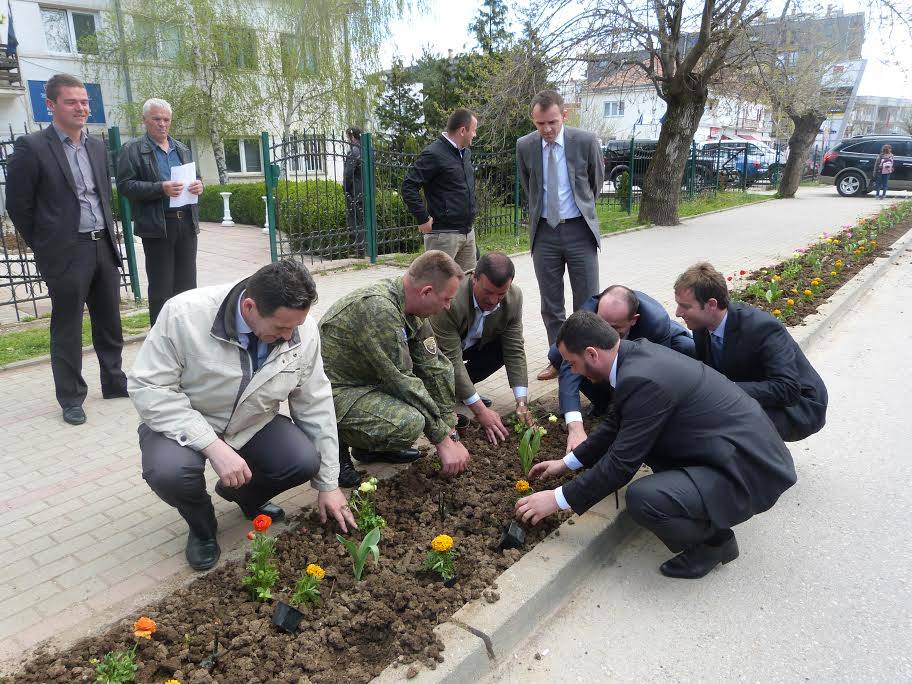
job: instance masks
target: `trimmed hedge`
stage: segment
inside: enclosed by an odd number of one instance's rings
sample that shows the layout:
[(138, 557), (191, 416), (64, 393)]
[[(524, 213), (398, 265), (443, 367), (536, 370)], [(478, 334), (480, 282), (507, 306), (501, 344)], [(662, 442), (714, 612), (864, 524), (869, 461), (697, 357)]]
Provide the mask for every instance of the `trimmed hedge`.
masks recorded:
[(223, 202), (220, 192), (231, 192), (230, 209), (233, 220), (237, 223), (248, 225), (265, 226), (265, 204), (261, 198), (266, 194), (264, 181), (256, 183), (237, 183), (222, 185), (207, 186), (199, 200), (200, 221), (221, 222), (224, 212)]

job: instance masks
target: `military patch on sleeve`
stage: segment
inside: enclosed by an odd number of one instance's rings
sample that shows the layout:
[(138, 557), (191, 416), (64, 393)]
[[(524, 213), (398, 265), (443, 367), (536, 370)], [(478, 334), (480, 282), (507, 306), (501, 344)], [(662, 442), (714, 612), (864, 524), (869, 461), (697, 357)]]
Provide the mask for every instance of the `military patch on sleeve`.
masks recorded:
[(423, 345), (425, 349), (428, 353), (432, 355), (436, 355), (438, 351), (437, 343), (435, 337), (432, 336), (427, 338), (423, 341)]

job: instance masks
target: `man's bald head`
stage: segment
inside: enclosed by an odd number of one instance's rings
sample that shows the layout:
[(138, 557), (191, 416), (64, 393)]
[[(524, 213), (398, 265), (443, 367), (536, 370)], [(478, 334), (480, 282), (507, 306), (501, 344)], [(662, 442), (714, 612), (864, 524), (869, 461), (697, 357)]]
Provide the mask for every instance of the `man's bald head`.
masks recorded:
[(612, 285), (604, 290), (599, 299), (597, 310), (597, 315), (609, 324), (623, 338), (627, 337), (631, 328), (635, 325), (639, 317), (639, 301), (634, 291), (622, 285)]

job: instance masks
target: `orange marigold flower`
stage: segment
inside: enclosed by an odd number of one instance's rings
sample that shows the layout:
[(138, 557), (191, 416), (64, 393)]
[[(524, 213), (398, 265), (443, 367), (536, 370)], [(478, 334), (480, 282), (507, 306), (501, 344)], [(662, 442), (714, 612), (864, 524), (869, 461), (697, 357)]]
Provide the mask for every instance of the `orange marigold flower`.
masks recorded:
[(253, 520), (253, 526), (256, 531), (261, 532), (265, 532), (272, 525), (272, 520), (270, 516), (263, 514), (258, 514)]
[(449, 535), (442, 534), (435, 537), (432, 541), (431, 546), (434, 551), (441, 552), (449, 551), (453, 547), (454, 541)]
[(325, 576), (325, 570), (321, 567), (315, 564), (309, 564), (306, 568), (306, 574), (318, 580), (322, 580)]
[(790, 298), (786, 301), (787, 306), (794, 306), (795, 302), (794, 299)]
[(777, 317), (781, 316), (782, 313), (780, 309), (774, 309), (772, 312), (773, 315)]
[(137, 638), (143, 638), (150, 639), (152, 634), (156, 631), (157, 627), (156, 623), (150, 618), (143, 616), (138, 619), (133, 625), (134, 631), (134, 636)]
[(516, 482), (515, 487), (516, 491), (520, 493), (524, 493), (530, 491), (531, 487), (528, 481), (524, 479), (521, 479)]

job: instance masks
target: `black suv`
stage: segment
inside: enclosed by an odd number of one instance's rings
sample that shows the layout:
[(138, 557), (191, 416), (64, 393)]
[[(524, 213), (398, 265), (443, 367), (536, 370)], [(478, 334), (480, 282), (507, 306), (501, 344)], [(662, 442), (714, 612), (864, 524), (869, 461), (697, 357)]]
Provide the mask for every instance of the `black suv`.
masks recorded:
[(826, 184), (835, 184), (840, 196), (857, 196), (870, 193), (874, 188), (873, 180), (874, 164), (884, 144), (890, 144), (895, 158), (893, 171), (888, 182), (888, 190), (912, 190), (912, 136), (886, 135), (866, 135), (844, 139), (824, 155), (822, 168), (818, 178), (819, 182)]

